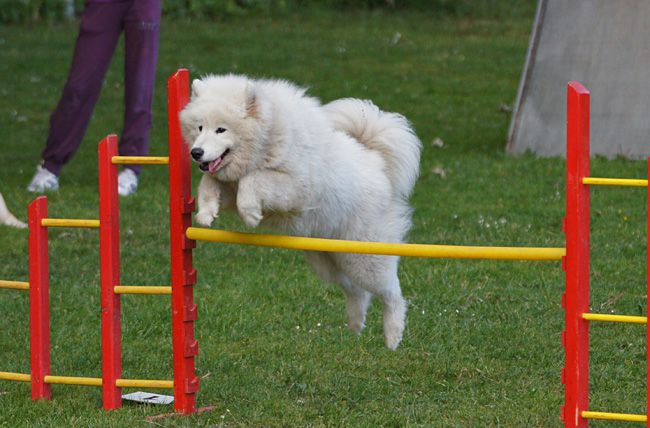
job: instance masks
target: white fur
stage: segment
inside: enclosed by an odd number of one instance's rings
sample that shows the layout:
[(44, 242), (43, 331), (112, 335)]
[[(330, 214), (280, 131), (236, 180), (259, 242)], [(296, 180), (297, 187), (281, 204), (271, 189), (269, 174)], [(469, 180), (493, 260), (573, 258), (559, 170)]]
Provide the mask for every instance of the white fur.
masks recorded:
[[(204, 151), (198, 162), (210, 163), (226, 152), (223, 162), (213, 174), (205, 173), (199, 185), (197, 223), (209, 227), (221, 209), (236, 209), (247, 226), (254, 227), (261, 223), (293, 235), (363, 241), (402, 242), (410, 226), (411, 211), (407, 201), (418, 174), (421, 145), (406, 119), (401, 115), (383, 112), (370, 102), (351, 99), (337, 100), (323, 107), (317, 99), (305, 95), (305, 90), (285, 81), (254, 80), (241, 75), (206, 76), (193, 82), (191, 101), (180, 114), (184, 136), (191, 148)], [(347, 298), (348, 327), (359, 334), (364, 326), (367, 308), (373, 295), (378, 296), (383, 304), (385, 346), (395, 350), (402, 338), (407, 305), (402, 295), (397, 275), (398, 257), (318, 252), (307, 252), (306, 257), (316, 274), (327, 281), (339, 284)]]

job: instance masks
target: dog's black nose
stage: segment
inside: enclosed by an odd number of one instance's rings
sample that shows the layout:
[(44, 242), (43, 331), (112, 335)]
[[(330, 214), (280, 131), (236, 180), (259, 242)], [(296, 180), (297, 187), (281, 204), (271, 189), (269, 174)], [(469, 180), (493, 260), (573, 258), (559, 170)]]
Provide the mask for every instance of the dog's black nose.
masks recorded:
[(203, 156), (204, 152), (204, 150), (200, 148), (193, 148), (191, 151), (191, 155), (193, 158), (194, 159), (198, 161)]

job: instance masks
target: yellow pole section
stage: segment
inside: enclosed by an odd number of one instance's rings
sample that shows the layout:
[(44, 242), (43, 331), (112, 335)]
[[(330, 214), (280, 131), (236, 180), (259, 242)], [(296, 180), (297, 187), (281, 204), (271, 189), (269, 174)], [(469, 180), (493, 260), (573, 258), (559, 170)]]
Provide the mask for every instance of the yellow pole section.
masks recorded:
[[(102, 386), (102, 379), (100, 378), (77, 377), (63, 376), (45, 376), (44, 381), (48, 384), (64, 384), (71, 385), (94, 386)], [(119, 379), (115, 382), (117, 387), (128, 387), (151, 388), (160, 388), (173, 389), (173, 381), (155, 380), (139, 380)]]
[(638, 414), (632, 414), (610, 413), (602, 412), (582, 411), (582, 417), (586, 419), (591, 419), (610, 420), (617, 421), (640, 422), (647, 422), (647, 416)]
[(622, 186), (647, 187), (648, 185), (648, 180), (642, 179), (629, 179), (607, 178), (585, 177), (583, 179), (583, 184), (590, 185)]
[(70, 385), (93, 386), (102, 386), (102, 379), (100, 378), (79, 377), (61, 376), (45, 376), (43, 381), (47, 384), (65, 384)]
[(647, 324), (647, 317), (639, 316), (614, 315), (604, 314), (586, 313), (582, 313), (582, 318), (586, 320), (593, 321), (618, 322), (622, 323)]
[(126, 379), (117, 379), (116, 384), (117, 387), (126, 388), (152, 388), (173, 389), (173, 381), (157, 380), (142, 380), (132, 379), (134, 380)]
[(169, 165), (169, 157), (138, 156), (112, 156), (112, 163), (115, 164), (128, 165), (126, 164), (145, 165)]
[(122, 285), (114, 287), (114, 294), (132, 294), (155, 295), (172, 295), (172, 290), (170, 286), (127, 286)]
[(60, 227), (83, 228), (100, 228), (100, 220), (72, 219), (61, 219), (43, 218), (41, 224), (44, 227)]
[(0, 289), (8, 289), (25, 290), (29, 290), (29, 284), (28, 282), (16, 281), (0, 280)]
[(30, 382), (31, 378), (30, 374), (26, 374), (9, 372), (0, 372), (0, 380), (18, 381), (23, 382)]
[(276, 235), (247, 233), (191, 227), (187, 229), (187, 237), (194, 240), (292, 249), (318, 251), (372, 254), (381, 255), (392, 255), (414, 257), (465, 259), (531, 260), (560, 260), (565, 254), (565, 248), (504, 247), (484, 247), (390, 243), (353, 241)]

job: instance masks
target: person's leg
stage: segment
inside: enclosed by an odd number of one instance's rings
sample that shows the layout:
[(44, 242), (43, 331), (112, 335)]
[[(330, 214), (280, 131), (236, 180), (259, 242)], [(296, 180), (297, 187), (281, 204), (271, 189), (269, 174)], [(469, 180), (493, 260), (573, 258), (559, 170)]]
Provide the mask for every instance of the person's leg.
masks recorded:
[[(119, 147), (119, 154), (125, 156), (143, 156), (148, 155), (149, 137), (152, 120), (152, 102), (158, 53), (161, 9), (160, 0), (137, 0), (132, 3), (125, 19), (125, 63), (124, 67), (125, 97), (124, 126)], [(140, 172), (141, 166), (128, 166), (136, 173)]]
[(50, 130), (42, 156), (44, 168), (55, 175), (59, 175), (61, 168), (74, 154), (81, 143), (101, 89), (103, 81), (122, 29), (122, 21), (128, 2), (106, 3), (92, 3), (87, 4), (83, 14), (70, 71), (60, 100), (50, 119)]

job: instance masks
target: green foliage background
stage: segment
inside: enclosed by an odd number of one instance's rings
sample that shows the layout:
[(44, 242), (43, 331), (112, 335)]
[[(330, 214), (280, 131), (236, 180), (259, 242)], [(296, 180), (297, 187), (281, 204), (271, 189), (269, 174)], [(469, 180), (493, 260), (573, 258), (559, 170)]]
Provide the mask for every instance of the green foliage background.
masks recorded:
[[(497, 17), (506, 15), (525, 16), (530, 12), (532, 2), (511, 0), (162, 0), (163, 15), (178, 18), (200, 18), (217, 19), (249, 14), (272, 14), (294, 12), (305, 9), (320, 10), (349, 10), (380, 9), (393, 10), (410, 9), (460, 17)], [(49, 22), (65, 20), (66, 0), (0, 0), (0, 24), (10, 24), (45, 21)], [(80, 14), (84, 6), (84, 0), (73, 0), (75, 13)]]

